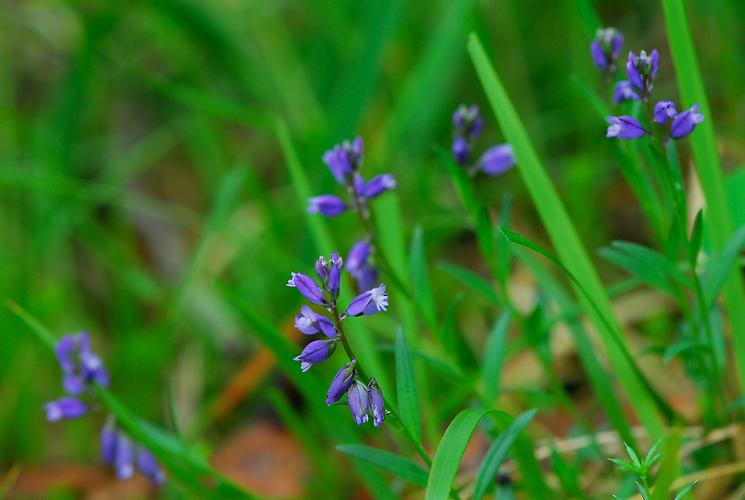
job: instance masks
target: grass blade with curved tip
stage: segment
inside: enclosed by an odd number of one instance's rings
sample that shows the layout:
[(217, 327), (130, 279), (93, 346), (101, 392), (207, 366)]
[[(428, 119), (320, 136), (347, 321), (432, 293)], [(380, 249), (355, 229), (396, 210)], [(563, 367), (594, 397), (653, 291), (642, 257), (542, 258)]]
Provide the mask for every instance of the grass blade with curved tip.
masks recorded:
[(575, 287), (577, 293), (584, 308), (595, 325), (604, 344), (609, 359), (635, 412), (650, 434), (656, 436), (662, 433), (663, 421), (653, 398), (645, 387), (628, 355), (624, 351), (625, 341), (620, 335), (621, 328), (612, 310), (610, 300), (566, 210), (541, 162), (524, 126), (489, 60), (483, 47), (477, 37), (473, 33), (469, 38), (468, 49), (488, 99), (507, 139), (512, 146), (517, 160), (517, 167), (538, 211), (542, 221), (562, 261), (569, 265), (571, 271), (597, 304), (597, 309), (586, 299), (585, 295)]
[(441, 440), (435, 454), (430, 472), (425, 495), (426, 500), (440, 500), (448, 498), (452, 489), (454, 481), (467, 445), (478, 424), (484, 416), (497, 410), (488, 410), (481, 408), (471, 408), (462, 411), (452, 420)]
[(426, 487), (429, 473), (420, 465), (406, 458), (387, 451), (363, 445), (349, 444), (335, 446), (337, 450), (342, 452), (355, 458), (374, 465), (422, 487)]
[(537, 409), (531, 409), (518, 416), (500, 435), (492, 444), (489, 448), (483, 459), (477, 475), (473, 496), (473, 500), (480, 500), (486, 491), (506, 457), (519, 434), (530, 422), (537, 412)]
[[(686, 108), (698, 103), (701, 107), (701, 112), (706, 118), (690, 136), (692, 150), (701, 185), (706, 200), (708, 229), (715, 250), (723, 250), (734, 230), (721, 163), (718, 152), (712, 114), (706, 94), (682, 0), (662, 0), (669, 43), (675, 68), (680, 94)], [(725, 283), (723, 292), (732, 330), (732, 335), (738, 380), (741, 387), (745, 387), (745, 305), (745, 287), (739, 273), (731, 272)]]

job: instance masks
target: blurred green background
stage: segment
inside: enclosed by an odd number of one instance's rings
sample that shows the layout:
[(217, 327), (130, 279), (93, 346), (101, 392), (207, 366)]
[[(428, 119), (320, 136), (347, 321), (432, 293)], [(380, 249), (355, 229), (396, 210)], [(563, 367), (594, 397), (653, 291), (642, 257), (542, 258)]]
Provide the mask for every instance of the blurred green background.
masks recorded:
[[(479, 32), (591, 253), (613, 239), (649, 241), (642, 212), (620, 176), (605, 141), (605, 128), (575, 82), (580, 79), (609, 97), (590, 61), (582, 2), (529, 0), (396, 2), (379, 0), (295, 2), (158, 0), (125, 2), (4, 0), (0, 7), (0, 297), (22, 305), (56, 334), (89, 330), (112, 375), (112, 389), (137, 414), (171, 430), (169, 399), (182, 434), (207, 452), (224, 448), (240, 430), (266, 421), (278, 425), (276, 397), (303, 411), (302, 399), (276, 370), (238, 310), (219, 288), (233, 290), (249, 308), (302, 344), (290, 327), (300, 298), (283, 286), (291, 270), (308, 272), (317, 255), (304, 216), (305, 206), (293, 189), (279, 137), (284, 125), (314, 194), (337, 191), (321, 158), (325, 149), (358, 133), (365, 139), (365, 175), (392, 172), (399, 188), (386, 202), (401, 205), (403, 238), (409, 242), (415, 224), (422, 226), (430, 262), (457, 262), (477, 272), (484, 269), (461, 205), (434, 148), (449, 148), (452, 110), (461, 102), (479, 104), (487, 118), (483, 146), (503, 141), (466, 53), (467, 33)], [(45, 423), (42, 404), (60, 395), (60, 372), (54, 358), (26, 333), (26, 327), (4, 307), (0, 311), (0, 471), (19, 463), (28, 473), (80, 491), (88, 487), (62, 465), (97, 468), (99, 416), (56, 425)], [(727, 172), (745, 163), (745, 29), (745, 2), (698, 0), (686, 4)], [(659, 48), (662, 62), (656, 96), (678, 99), (660, 5), (647, 1), (593, 2), (604, 24), (618, 27), (626, 37), (625, 51)], [(479, 195), (497, 208), (505, 192), (514, 195), (514, 226), (537, 240), (547, 241), (517, 174), (478, 180)], [(481, 343), (495, 313), (467, 293), (457, 315), (475, 346)], [(345, 254), (359, 232), (356, 219), (344, 215), (329, 222), (340, 252)], [(462, 289), (450, 276), (433, 267), (432, 280), (438, 304), (444, 309)], [(370, 320), (370, 329), (383, 344), (391, 342), (397, 320), (395, 315)], [(331, 456), (334, 436), (314, 436)], [(319, 464), (311, 464), (307, 476), (319, 475)], [(691, 156), (683, 144), (684, 166)], [(337, 480), (353, 488), (351, 477)], [(611, 282), (615, 274), (601, 264)]]

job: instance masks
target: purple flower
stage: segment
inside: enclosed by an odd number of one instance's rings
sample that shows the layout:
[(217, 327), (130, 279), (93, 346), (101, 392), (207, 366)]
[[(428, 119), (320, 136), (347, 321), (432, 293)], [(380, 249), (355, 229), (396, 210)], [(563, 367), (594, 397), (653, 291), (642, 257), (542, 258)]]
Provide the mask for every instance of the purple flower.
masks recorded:
[(620, 139), (635, 139), (644, 136), (646, 132), (640, 123), (632, 117), (624, 115), (619, 117), (611, 116), (605, 117), (609, 124), (607, 131), (607, 138), (616, 137)]
[(460, 105), (453, 114), (453, 124), (456, 130), (456, 135), (461, 136), (470, 141), (476, 140), (483, 127), (483, 121), (479, 112), (479, 108), (475, 105), (468, 106)]
[(348, 388), (347, 396), (349, 407), (357, 425), (360, 425), (368, 421), (368, 408), (369, 404), (368, 393), (368, 389), (359, 381), (355, 380), (349, 389)]
[(386, 293), (386, 286), (382, 283), (380, 286), (366, 291), (355, 297), (346, 310), (346, 314), (350, 316), (372, 315), (378, 312), (387, 310), (388, 302), (388, 297)]
[(674, 102), (669, 100), (664, 100), (657, 102), (654, 108), (654, 116), (653, 118), (655, 122), (661, 124), (665, 124), (676, 116), (677, 112)]
[(307, 335), (312, 335), (317, 333), (320, 331), (329, 338), (334, 338), (336, 335), (336, 330), (331, 320), (328, 318), (315, 312), (309, 307), (305, 305), (301, 307), (301, 313), (295, 316), (295, 327), (301, 332)]
[(106, 465), (113, 465), (115, 461), (117, 448), (118, 434), (112, 418), (109, 418), (101, 430), (100, 437), (100, 449), (102, 460)]
[(319, 304), (325, 304), (326, 302), (322, 291), (316, 282), (311, 278), (301, 273), (291, 273), (291, 277), (286, 285), (289, 287), (294, 287), (308, 300), (312, 303)]
[(456, 137), (453, 141), (452, 146), (452, 154), (455, 159), (459, 164), (464, 165), (468, 163), (469, 155), (469, 144), (464, 138), (460, 137)]
[(682, 112), (675, 117), (672, 123), (670, 131), (670, 137), (674, 139), (682, 139), (692, 132), (696, 125), (704, 120), (704, 114), (699, 113), (700, 105), (696, 104), (689, 109)]
[(133, 476), (134, 470), (133, 460), (134, 458), (134, 452), (131, 440), (123, 434), (119, 433), (116, 449), (115, 464), (115, 468), (117, 479), (122, 480), (129, 479)]
[(346, 393), (353, 381), (355, 374), (355, 370), (356, 360), (352, 360), (341, 368), (334, 377), (329, 388), (326, 399), (326, 404), (330, 405), (338, 401)]
[(336, 344), (336, 340), (314, 340), (308, 344), (298, 356), (292, 359), (301, 362), (301, 370), (304, 372), (308, 371), (310, 367), (323, 361), (329, 358), (335, 349)]
[(109, 376), (100, 359), (91, 349), (90, 338), (86, 332), (82, 332), (76, 335), (67, 335), (62, 337), (55, 347), (55, 353), (64, 374), (63, 379), (63, 387), (68, 394), (81, 394), (89, 384), (96, 383), (105, 387), (109, 385)]
[(385, 402), (381, 391), (375, 379), (371, 377), (369, 384), (369, 409), (373, 416), (374, 420), (374, 426), (379, 427), (383, 423), (385, 416)]
[(622, 80), (617, 82), (614, 88), (613, 98), (616, 103), (621, 103), (626, 101), (635, 100), (639, 100), (639, 96), (634, 90), (632, 86), (628, 80)]
[(56, 400), (48, 402), (44, 406), (46, 413), (46, 419), (50, 422), (55, 422), (64, 419), (74, 419), (83, 416), (87, 411), (87, 406), (80, 399), (68, 397), (63, 397)]
[(480, 164), (483, 171), (490, 175), (499, 175), (505, 172), (515, 164), (515, 159), (511, 145), (507, 144), (501, 144), (490, 148), (483, 154), (480, 160)]
[(319, 256), (315, 264), (315, 269), (318, 276), (322, 282), (326, 282), (328, 279), (328, 271), (327, 262), (324, 256)]
[(136, 458), (139, 471), (151, 481), (154, 485), (159, 486), (165, 482), (165, 475), (157, 461), (151, 452), (143, 447), (141, 445), (138, 449)]
[(334, 300), (338, 297), (340, 285), (341, 270), (344, 262), (335, 250), (330, 257), (330, 261), (329, 274), (327, 286)]
[(378, 270), (369, 264), (365, 264), (362, 268), (353, 275), (357, 283), (357, 290), (365, 290), (373, 288), (379, 281), (379, 274)]
[(362, 163), (363, 151), (363, 145), (361, 137), (356, 137), (352, 143), (345, 141), (340, 145), (335, 145), (334, 148), (325, 152), (323, 159), (338, 182), (345, 185), (349, 183), (352, 176)]
[(365, 184), (362, 194), (365, 197), (369, 199), (376, 197), (388, 190), (394, 189), (396, 186), (395, 178), (390, 174), (383, 174), (372, 178), (372, 179)]
[(659, 66), (659, 56), (658, 52), (655, 48), (649, 56), (643, 50), (638, 56), (632, 52), (629, 53), (626, 65), (628, 81), (641, 92), (642, 96), (649, 95), (653, 87)]
[(607, 72), (615, 72), (615, 64), (620, 54), (624, 40), (622, 34), (614, 28), (611, 27), (603, 29), (598, 29), (595, 38), (591, 44), (590, 49), (593, 62), (599, 70)]
[(366, 240), (360, 240), (354, 244), (349, 253), (346, 262), (347, 271), (354, 275), (357, 272), (366, 264), (371, 252), (371, 244)]
[(321, 196), (312, 197), (308, 200), (309, 202), (307, 209), (308, 213), (319, 213), (327, 217), (332, 217), (337, 216), (345, 212), (348, 207), (344, 201), (338, 197), (333, 195), (319, 195)]

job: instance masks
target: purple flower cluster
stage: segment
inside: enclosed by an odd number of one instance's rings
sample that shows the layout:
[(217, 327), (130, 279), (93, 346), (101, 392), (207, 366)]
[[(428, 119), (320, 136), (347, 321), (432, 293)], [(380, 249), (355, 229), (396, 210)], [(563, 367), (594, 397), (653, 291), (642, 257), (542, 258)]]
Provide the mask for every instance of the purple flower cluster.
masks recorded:
[(118, 480), (128, 480), (134, 476), (135, 467), (156, 486), (162, 485), (165, 481), (165, 474), (152, 453), (142, 446), (137, 444), (125, 434), (116, 428), (113, 418), (109, 417), (108, 421), (101, 430), (100, 439), (101, 454), (103, 462), (107, 465), (113, 466)]
[[(332, 356), (340, 342), (344, 342), (342, 324), (347, 317), (369, 316), (388, 309), (388, 298), (384, 284), (372, 287), (356, 296), (341, 315), (337, 306), (343, 261), (336, 251), (327, 259), (321, 255), (316, 262), (315, 267), (318, 281), (302, 273), (292, 273), (287, 286), (296, 288), (305, 299), (312, 304), (323, 307), (330, 317), (315, 311), (307, 305), (303, 305), (300, 312), (295, 318), (295, 327), (304, 335), (320, 335), (320, 337), (309, 342), (295, 360), (301, 362), (301, 371), (306, 372), (314, 365), (323, 362)], [(360, 379), (356, 360), (352, 359), (340, 369), (332, 380), (327, 394), (326, 403), (330, 405), (336, 403), (346, 394), (349, 407), (355, 420), (358, 425), (368, 421), (368, 413), (372, 414), (376, 428), (383, 423), (385, 412), (383, 396), (373, 377), (366, 386)], [(369, 250), (352, 248), (349, 256), (358, 271)]]
[[(674, 103), (669, 100), (660, 100), (652, 109), (650, 100), (659, 68), (659, 53), (655, 48), (649, 55), (643, 50), (638, 54), (629, 51), (626, 63), (626, 80), (620, 80), (614, 84), (613, 99), (618, 104), (628, 101), (642, 100), (648, 112), (650, 130), (646, 127), (641, 122), (632, 116), (626, 115), (605, 117), (608, 123), (606, 136), (609, 138), (616, 137), (620, 139), (636, 139), (649, 135), (665, 136), (664, 143), (670, 139), (679, 140), (690, 134), (698, 123), (704, 121), (704, 116), (700, 113), (698, 104), (678, 114)], [(599, 29), (590, 47), (594, 65), (611, 76), (616, 70), (616, 63), (623, 44), (623, 36), (613, 28)]]
[[(92, 351), (89, 335), (84, 331), (75, 335), (62, 336), (55, 347), (55, 353), (63, 372), (63, 389), (69, 396), (62, 397), (45, 404), (46, 417), (48, 421), (53, 422), (65, 419), (74, 419), (84, 416), (93, 406), (91, 402), (94, 395), (92, 388), (93, 384), (108, 388), (110, 378), (99, 356)], [(143, 447), (135, 444), (124, 434), (114, 427), (113, 420), (111, 416), (101, 432), (101, 453), (104, 463), (115, 466), (117, 478), (128, 479), (133, 476), (135, 460), (139, 470), (156, 485), (161, 485), (165, 480), (165, 475), (152, 454)]]
[(601, 71), (610, 75), (616, 74), (617, 66), (617, 61), (620, 55), (624, 41), (623, 35), (613, 27), (597, 29), (595, 37), (590, 46), (590, 51), (594, 65)]
[(90, 387), (94, 383), (104, 387), (109, 386), (109, 375), (99, 357), (91, 349), (90, 337), (85, 331), (74, 335), (66, 335), (60, 339), (55, 348), (55, 353), (63, 372), (63, 389), (70, 396), (60, 398), (45, 404), (46, 416), (47, 420), (51, 422), (66, 419), (74, 419), (86, 414), (89, 406), (81, 397)]
[[(309, 198), (308, 213), (319, 213), (328, 217), (332, 217), (342, 214), (350, 208), (363, 220), (365, 227), (369, 227), (370, 217), (369, 204), (371, 200), (396, 187), (395, 178), (390, 174), (381, 174), (366, 181), (359, 173), (364, 155), (362, 138), (358, 137), (351, 142), (346, 141), (325, 152), (323, 159), (336, 180), (347, 189), (350, 201), (348, 202), (337, 196), (329, 194)], [(347, 270), (356, 281), (358, 291), (371, 289), (379, 280), (379, 272), (372, 262), (375, 249), (369, 235), (355, 243), (347, 257)]]
[[(480, 115), (478, 107), (474, 105), (469, 106), (461, 105), (456, 110), (453, 115), (454, 136), (451, 149), (453, 157), (460, 165), (468, 166), (471, 160), (475, 142), (483, 128), (483, 120)], [(480, 157), (474, 166), (489, 175), (501, 175), (511, 168), (516, 162), (511, 146), (505, 143), (488, 148)]]
[[(347, 187), (351, 198), (351, 205), (357, 211), (366, 212), (369, 201), (387, 191), (396, 187), (395, 178), (390, 174), (381, 174), (366, 181), (359, 173), (363, 160), (363, 143), (361, 138), (357, 137), (352, 142), (346, 141), (323, 154), (323, 160), (339, 184)], [(338, 216), (346, 211), (351, 206), (340, 197), (329, 194), (309, 198), (308, 213), (319, 213), (328, 217)]]

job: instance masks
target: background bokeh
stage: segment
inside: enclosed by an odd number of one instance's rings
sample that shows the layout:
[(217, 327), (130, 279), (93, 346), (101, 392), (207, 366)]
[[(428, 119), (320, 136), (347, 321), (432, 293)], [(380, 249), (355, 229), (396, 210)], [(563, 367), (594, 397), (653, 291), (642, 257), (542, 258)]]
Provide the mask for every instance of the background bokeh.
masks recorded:
[[(333, 446), (340, 442), (304, 418), (302, 397), (276, 369), (235, 304), (225, 298), (226, 288), (270, 324), (279, 326), (300, 348), (302, 339), (290, 326), (300, 301), (284, 284), (290, 271), (309, 271), (316, 254), (304, 216), (305, 206), (292, 187), (286, 160), (296, 154), (314, 193), (334, 192), (336, 185), (321, 160), (325, 148), (359, 133), (366, 141), (365, 173), (393, 172), (399, 188), (383, 202), (401, 206), (403, 239), (409, 241), (415, 225), (422, 227), (437, 304), (444, 310), (461, 293), (456, 322), (477, 350), (496, 314), (435, 265), (440, 261), (456, 262), (478, 272), (485, 270), (473, 234), (436, 150), (450, 147), (452, 110), (461, 102), (479, 104), (487, 117), (482, 146), (503, 141), (466, 53), (466, 34), (475, 30), (484, 41), (591, 254), (615, 238), (647, 243), (649, 236), (640, 208), (619, 173), (604, 139), (605, 128), (576, 82), (581, 80), (609, 96), (588, 55), (590, 38), (574, 0), (426, 1), (291, 2), (158, 0), (153, 2), (4, 0), (0, 8), (0, 298), (18, 302), (55, 333), (89, 330), (112, 375), (112, 390), (137, 414), (173, 431), (172, 408), (182, 437), (216, 458), (219, 467), (266, 494), (301, 496), (335, 484), (340, 497), (364, 489)], [(58, 424), (46, 424), (41, 405), (59, 394), (60, 372), (54, 358), (27, 332), (27, 328), (3, 306), (0, 318), (0, 472), (21, 465), (16, 493), (30, 497), (91, 493), (116, 495), (112, 475), (98, 464), (98, 431), (104, 415)], [(745, 163), (745, 3), (734, 0), (694, 0), (686, 4), (716, 128), (727, 174)], [(603, 22), (624, 32), (627, 50), (659, 48), (662, 63), (656, 95), (678, 98), (660, 5), (648, 1), (594, 2)], [(514, 196), (513, 225), (540, 242), (547, 241), (517, 173), (495, 178), (479, 177), (478, 194), (497, 208), (506, 192)], [(328, 224), (343, 255), (359, 233), (356, 219), (343, 215)], [(369, 320), (370, 329), (382, 345), (390, 345), (397, 324), (394, 294), (391, 315)], [(640, 319), (640, 334), (653, 335), (671, 320), (665, 314)], [(308, 433), (328, 464), (306, 459), (303, 433)], [(527, 396), (541, 402), (541, 381), (519, 372), (537, 388)], [(609, 284), (619, 273), (597, 258)], [(532, 281), (518, 272), (515, 281), (529, 292)], [(146, 487), (136, 482), (132, 494), (146, 494)], [(690, 153), (682, 144), (683, 165), (689, 165)], [(438, 394), (440, 380), (431, 380), (431, 393)], [(742, 198), (732, 199), (745, 215)], [(322, 367), (328, 379), (334, 367)]]

